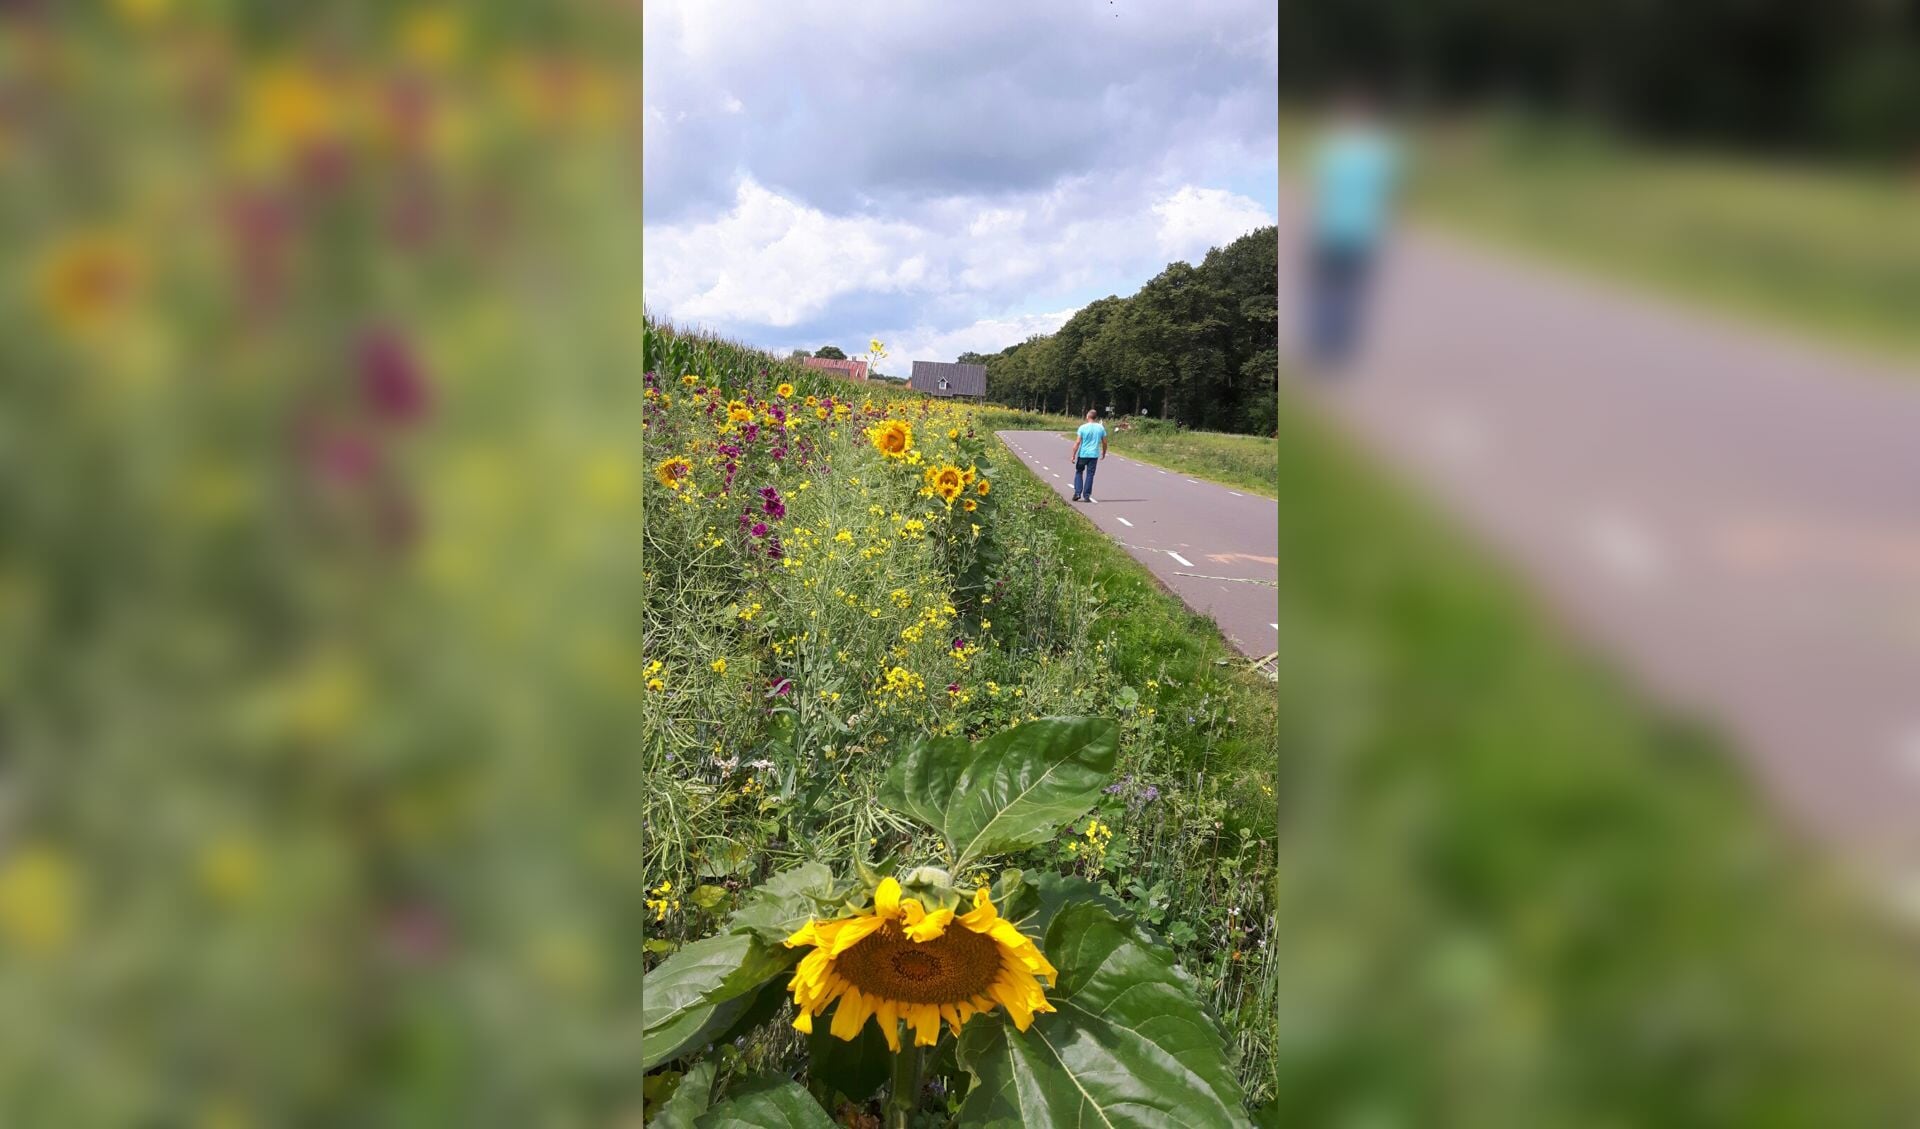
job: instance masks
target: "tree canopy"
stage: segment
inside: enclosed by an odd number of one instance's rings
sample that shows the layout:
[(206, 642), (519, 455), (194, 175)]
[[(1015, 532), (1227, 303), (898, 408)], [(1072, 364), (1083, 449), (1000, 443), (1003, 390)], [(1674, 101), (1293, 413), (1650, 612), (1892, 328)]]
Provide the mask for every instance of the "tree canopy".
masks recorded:
[(832, 345), (825, 345), (815, 351), (814, 356), (818, 358), (824, 358), (840, 360), (846, 359), (846, 354), (839, 347)]
[(1107, 296), (1081, 308), (1052, 335), (1036, 335), (992, 355), (966, 354), (960, 360), (980, 357), (988, 366), (988, 398), (1013, 406), (1074, 414), (1112, 404), (1125, 414), (1146, 413), (1202, 429), (1270, 434), (1275, 426), (1278, 355), (1277, 321), (1278, 229), (1268, 225), (1209, 252), (1198, 265), (1174, 261), (1129, 297)]

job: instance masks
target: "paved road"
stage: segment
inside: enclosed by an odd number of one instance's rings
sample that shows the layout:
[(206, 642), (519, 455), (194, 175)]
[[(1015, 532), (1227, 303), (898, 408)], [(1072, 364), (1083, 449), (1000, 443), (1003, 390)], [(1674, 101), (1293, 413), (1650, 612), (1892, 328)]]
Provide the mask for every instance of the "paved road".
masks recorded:
[[(1110, 436), (1109, 457), (1101, 461), (1095, 475), (1095, 504), (1075, 507), (1140, 560), (1193, 610), (1212, 618), (1235, 648), (1251, 658), (1269, 655), (1277, 650), (1277, 513), (1274, 500), (1191, 478), (1124, 457), (1125, 433)], [(1063, 499), (1071, 498), (1072, 469), (1070, 437), (1065, 432), (999, 431), (1001, 441)]]
[[(1649, 689), (1732, 736), (1784, 810), (1861, 862), (1920, 878), (1920, 380), (1858, 359), (1489, 252), (1426, 231), (1406, 231), (1384, 274), (1376, 336), (1354, 378), (1317, 393), (1336, 417), (1505, 555), (1555, 611)], [(1292, 210), (1282, 205), (1283, 264), (1298, 245)], [(1294, 320), (1295, 274), (1282, 270), (1283, 324)]]

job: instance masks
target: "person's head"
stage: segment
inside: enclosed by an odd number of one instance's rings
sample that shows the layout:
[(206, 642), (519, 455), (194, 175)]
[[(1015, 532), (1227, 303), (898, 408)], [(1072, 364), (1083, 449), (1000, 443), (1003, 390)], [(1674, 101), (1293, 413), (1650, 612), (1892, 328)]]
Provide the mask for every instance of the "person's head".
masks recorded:
[(1095, 421), (1097, 414), (1096, 410), (1090, 409), (1086, 412), (1085, 417), (1086, 421), (1091, 422)]

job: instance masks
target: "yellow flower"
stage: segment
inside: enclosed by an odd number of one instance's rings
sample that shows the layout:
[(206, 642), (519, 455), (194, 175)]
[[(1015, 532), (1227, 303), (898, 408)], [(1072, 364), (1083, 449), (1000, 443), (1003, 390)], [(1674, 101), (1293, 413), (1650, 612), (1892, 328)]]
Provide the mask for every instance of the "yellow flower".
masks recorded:
[(753, 411), (745, 405), (743, 401), (733, 400), (728, 403), (728, 416), (729, 422), (740, 423), (748, 423), (753, 421), (754, 417)]
[(984, 497), (990, 494), (991, 491), (990, 480), (983, 478), (976, 480), (974, 488), (977, 494)]
[(648, 690), (654, 692), (664, 691), (665, 683), (660, 677), (653, 677), (648, 680), (646, 685)]
[(52, 247), (41, 259), (37, 278), (40, 302), (56, 326), (75, 337), (101, 328), (115, 312), (125, 306), (139, 286), (139, 264), (130, 244), (116, 236), (98, 232), (74, 236)]
[(665, 459), (654, 467), (654, 473), (657, 480), (663, 485), (676, 491), (680, 490), (692, 472), (692, 464), (686, 458), (676, 456)]
[(971, 513), (977, 510), (978, 504), (974, 499), (965, 499), (962, 504), (963, 511)]
[(915, 1046), (935, 1046), (943, 1020), (956, 1038), (971, 1017), (1003, 1006), (1020, 1031), (1030, 1028), (1035, 1013), (1054, 1011), (1039, 982), (1042, 977), (1051, 987), (1058, 973), (1030, 939), (997, 913), (985, 888), (976, 891), (972, 910), (957, 917), (951, 908), (928, 909), (918, 898), (903, 898), (899, 882), (887, 877), (875, 892), (873, 909), (835, 920), (811, 920), (786, 940), (787, 947), (813, 946), (788, 983), (798, 1012), (794, 1027), (810, 1034), (815, 1018), (837, 1002), (830, 1032), (846, 1042), (856, 1039), (869, 1017), (875, 1018), (892, 1051), (901, 1050), (898, 1024), (904, 1021), (913, 1033)]
[(724, 674), (727, 669), (727, 661), (724, 657), (715, 660), (709, 667), (715, 673), (720, 674)]
[(14, 852), (0, 869), (0, 935), (23, 950), (46, 953), (64, 946), (71, 934), (75, 915), (75, 880), (72, 867), (63, 854), (46, 846), (29, 846)]
[(869, 435), (874, 447), (886, 457), (896, 459), (905, 457), (913, 447), (912, 426), (901, 420), (889, 419), (870, 431)]
[(222, 901), (237, 902), (247, 899), (257, 891), (260, 883), (261, 862), (258, 850), (250, 840), (235, 837), (224, 839), (208, 847), (199, 859), (199, 877), (202, 885), (209, 894)]
[(439, 69), (454, 60), (462, 44), (465, 30), (456, 12), (446, 8), (432, 7), (417, 10), (406, 17), (399, 28), (399, 40), (401, 51), (409, 61), (427, 69)]
[(791, 398), (794, 393), (794, 388), (792, 384), (784, 382), (778, 385), (775, 390), (776, 396), (783, 399)]
[(695, 387), (698, 383), (699, 379), (697, 375), (689, 373), (683, 375), (680, 379), (681, 384), (686, 387)]

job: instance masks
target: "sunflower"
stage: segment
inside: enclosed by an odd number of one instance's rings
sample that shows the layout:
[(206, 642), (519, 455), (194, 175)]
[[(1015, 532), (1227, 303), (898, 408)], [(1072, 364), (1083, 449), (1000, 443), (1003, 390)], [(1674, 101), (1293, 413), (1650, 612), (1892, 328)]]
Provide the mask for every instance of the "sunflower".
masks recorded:
[(688, 373), (681, 376), (680, 381), (683, 386), (691, 388), (697, 386), (699, 382), (699, 378), (696, 374)]
[(783, 399), (791, 398), (794, 394), (794, 386), (790, 383), (783, 382), (778, 385), (775, 390), (776, 395)]
[(951, 504), (964, 488), (964, 472), (955, 466), (947, 465), (938, 468), (929, 473), (929, 484), (944, 501)]
[(741, 423), (753, 422), (754, 413), (744, 402), (736, 399), (728, 402), (728, 418), (730, 422)]
[(38, 282), (40, 300), (57, 325), (76, 335), (99, 327), (133, 296), (140, 280), (139, 263), (130, 245), (114, 235), (96, 233), (73, 237), (47, 252), (40, 263)]
[(976, 493), (983, 497), (989, 495), (991, 491), (990, 481), (984, 478), (980, 478), (975, 482), (974, 487)]
[(875, 448), (887, 457), (896, 459), (905, 457), (912, 447), (913, 439), (911, 425), (901, 420), (889, 419), (873, 429), (869, 434)]
[(973, 499), (966, 499), (962, 502), (963, 510), (970, 513), (976, 511), (978, 507), (978, 503)]
[(692, 468), (690, 461), (683, 457), (676, 456), (665, 459), (654, 467), (654, 473), (657, 480), (663, 485), (676, 491), (680, 489), (685, 479), (690, 475)]
[(997, 913), (985, 888), (977, 890), (971, 911), (956, 916), (952, 909), (928, 910), (917, 898), (902, 898), (900, 883), (888, 877), (876, 889), (872, 911), (829, 921), (811, 920), (784, 942), (790, 947), (815, 946), (801, 961), (789, 984), (798, 1012), (793, 1026), (811, 1034), (814, 1017), (838, 1000), (830, 1031), (841, 1040), (854, 1041), (870, 1016), (876, 1018), (891, 1050), (900, 1051), (898, 1024), (903, 1019), (913, 1031), (915, 1046), (934, 1046), (943, 1019), (956, 1037), (969, 1018), (1002, 1005), (1022, 1032), (1031, 1025), (1034, 1013), (1055, 1011), (1046, 1000), (1038, 977), (1053, 985), (1057, 972), (1028, 937)]

